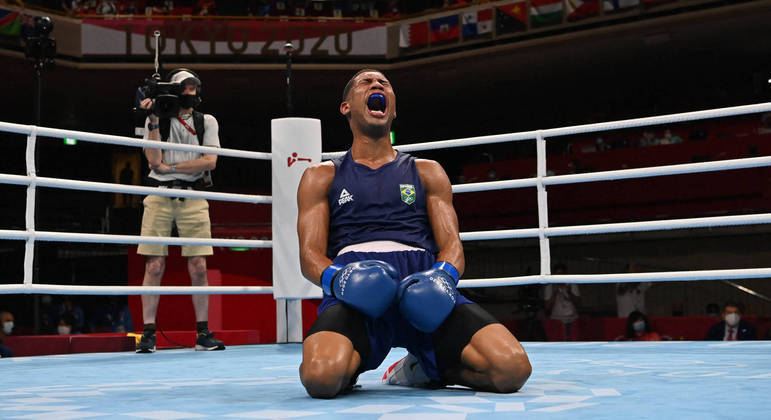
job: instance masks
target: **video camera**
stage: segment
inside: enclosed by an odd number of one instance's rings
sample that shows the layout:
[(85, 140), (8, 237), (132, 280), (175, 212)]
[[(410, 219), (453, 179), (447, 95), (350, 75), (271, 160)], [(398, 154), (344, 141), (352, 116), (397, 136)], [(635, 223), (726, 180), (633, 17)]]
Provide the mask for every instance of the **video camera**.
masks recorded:
[(171, 82), (163, 82), (156, 78), (145, 79), (145, 85), (138, 88), (137, 93), (137, 105), (145, 98), (149, 98), (155, 100), (150, 112), (156, 115), (160, 118), (169, 118), (174, 117), (178, 114), (180, 106), (180, 96), (184, 90), (183, 84)]

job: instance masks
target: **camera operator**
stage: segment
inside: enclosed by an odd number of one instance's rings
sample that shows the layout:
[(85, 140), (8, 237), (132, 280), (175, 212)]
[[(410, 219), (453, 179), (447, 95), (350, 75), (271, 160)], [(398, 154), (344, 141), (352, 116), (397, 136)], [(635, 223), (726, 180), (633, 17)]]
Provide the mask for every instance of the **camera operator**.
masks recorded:
[[(138, 106), (150, 112), (145, 121), (144, 139), (176, 143), (220, 147), (218, 135), (218, 123), (212, 115), (198, 113), (194, 108), (200, 104), (201, 82), (195, 73), (186, 69), (176, 69), (169, 73), (169, 83), (157, 83), (153, 86), (162, 85), (167, 89), (140, 88), (140, 92), (149, 92), (149, 97), (142, 99)], [(211, 238), (208, 202), (204, 199), (179, 198), (150, 195), (144, 199), (144, 209), (141, 232), (141, 236), (171, 236), (172, 226), (175, 222), (180, 237)], [(149, 183), (160, 188), (195, 189), (203, 187), (209, 170), (216, 168), (217, 155), (149, 148), (143, 150), (150, 166)], [(223, 342), (214, 338), (208, 327), (209, 295), (192, 295), (197, 325), (196, 350), (225, 350)], [(140, 244), (136, 253), (146, 256), (145, 271), (143, 285), (160, 286), (165, 267), (165, 258), (168, 254), (168, 245)], [(152, 353), (156, 350), (155, 325), (160, 295), (142, 295), (144, 331), (140, 341), (136, 347), (136, 353)], [(193, 286), (207, 286), (206, 256), (214, 254), (212, 246), (182, 246), (182, 256), (188, 258), (187, 265)]]

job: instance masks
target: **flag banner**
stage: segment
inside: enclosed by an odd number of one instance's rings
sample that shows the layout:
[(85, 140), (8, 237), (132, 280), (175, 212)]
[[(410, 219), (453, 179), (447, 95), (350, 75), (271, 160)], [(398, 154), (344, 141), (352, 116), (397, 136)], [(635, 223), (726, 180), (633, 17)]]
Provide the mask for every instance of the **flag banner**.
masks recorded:
[(450, 15), (439, 18), (430, 20), (431, 38), (431, 43), (439, 43), (458, 40), (460, 36), (460, 32), (459, 15)]
[(566, 5), (568, 16), (568, 20), (574, 21), (598, 15), (599, 11), (599, 0), (566, 0)]
[(561, 22), (563, 13), (562, 0), (531, 0), (530, 5), (530, 11), (531, 25), (537, 27), (553, 24)]
[(400, 31), (399, 46), (404, 49), (411, 48), (418, 48), (426, 46), (428, 43), (428, 23), (427, 21), (409, 24), (404, 24), (400, 26)]
[(21, 31), (21, 24), (20, 13), (13, 11), (4, 9), (0, 9), (0, 34), (4, 35), (15, 36), (20, 35)]
[(496, 34), (504, 34), (524, 31), (527, 26), (527, 18), (526, 3), (522, 1), (503, 6), (496, 7), (495, 11), (496, 15)]
[(462, 32), (465, 39), (474, 39), (491, 35), (492, 31), (492, 9), (486, 9), (470, 12), (466, 12), (462, 14), (463, 23)]
[(639, 6), (641, 0), (604, 0), (604, 11), (609, 12), (626, 9)]

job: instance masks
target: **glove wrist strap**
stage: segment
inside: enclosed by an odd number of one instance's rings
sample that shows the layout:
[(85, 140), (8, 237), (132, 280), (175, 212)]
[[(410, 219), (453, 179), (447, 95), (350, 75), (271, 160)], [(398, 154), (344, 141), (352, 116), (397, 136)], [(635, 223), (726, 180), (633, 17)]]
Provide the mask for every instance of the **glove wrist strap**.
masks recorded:
[(459, 279), (459, 273), (457, 269), (450, 263), (445, 261), (438, 261), (430, 268), (434, 269), (438, 269), (443, 271), (450, 275), (454, 282), (457, 286)]
[(324, 293), (333, 296), (332, 286), (331, 285), (332, 281), (335, 276), (343, 267), (342, 265), (332, 264), (325, 269), (322, 274), (321, 279), (321, 286)]

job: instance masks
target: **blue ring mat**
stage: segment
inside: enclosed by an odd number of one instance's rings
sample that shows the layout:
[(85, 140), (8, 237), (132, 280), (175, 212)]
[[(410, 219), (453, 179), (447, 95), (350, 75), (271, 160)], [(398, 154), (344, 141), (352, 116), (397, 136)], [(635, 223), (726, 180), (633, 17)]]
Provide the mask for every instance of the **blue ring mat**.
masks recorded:
[(618, 343), (599, 342), (547, 343), (523, 343), (533, 366), (533, 375), (519, 393), (505, 394), (478, 392), (461, 387), (431, 390), (384, 385), (379, 382), (384, 370), (407, 353), (402, 349), (394, 349), (379, 369), (362, 374), (356, 391), (330, 400), (311, 399), (299, 382), (300, 344), (231, 346), (224, 352), (195, 352), (189, 349), (159, 351), (153, 354), (117, 353), (78, 354), (0, 359), (0, 372), (4, 386), (0, 394), (0, 418), (67, 420), (84, 418), (167, 419), (221, 418), (265, 419), (284, 418), (401, 420), (546, 418), (607, 419), (629, 418), (726, 419), (771, 419), (771, 341), (721, 342), (672, 342)]

